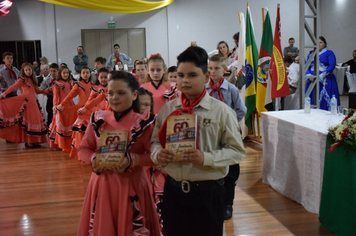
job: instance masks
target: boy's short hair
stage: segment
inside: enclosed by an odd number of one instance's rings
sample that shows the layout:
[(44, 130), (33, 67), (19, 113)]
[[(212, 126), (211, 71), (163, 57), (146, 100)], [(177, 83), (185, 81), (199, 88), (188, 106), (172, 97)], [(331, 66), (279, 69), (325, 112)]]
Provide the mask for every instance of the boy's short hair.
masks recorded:
[(291, 58), (288, 54), (285, 58), (284, 56), (284, 62), (286, 63), (287, 62), (291, 64), (293, 63), (293, 61), (292, 56)]
[(207, 72), (208, 60), (208, 55), (206, 51), (202, 48), (198, 46), (190, 46), (177, 57), (178, 62), (177, 65), (179, 66), (180, 63), (187, 62), (193, 63), (196, 67), (198, 67), (202, 70), (204, 74)]
[(176, 72), (177, 72), (177, 66), (172, 66), (168, 68), (167, 73)]
[(101, 64), (106, 64), (106, 59), (102, 57), (98, 57), (93, 61)]
[(115, 44), (114, 47), (115, 48), (117, 46), (120, 48), (119, 44)]
[(295, 41), (295, 40), (292, 36), (291, 39), (290, 37), (288, 41), (292, 41), (291, 40)]
[(49, 67), (49, 69), (53, 68), (58, 70), (59, 69), (59, 65), (56, 63), (51, 63)]
[(98, 71), (98, 75), (103, 72), (108, 73), (109, 73), (108, 69), (104, 67), (102, 69), (101, 67)]
[(219, 62), (222, 67), (226, 67), (226, 60), (224, 56), (220, 54), (216, 54), (209, 58), (209, 61), (215, 62)]
[(11, 52), (4, 52), (2, 55), (2, 59), (5, 59), (6, 56), (10, 56), (14, 57), (13, 53)]

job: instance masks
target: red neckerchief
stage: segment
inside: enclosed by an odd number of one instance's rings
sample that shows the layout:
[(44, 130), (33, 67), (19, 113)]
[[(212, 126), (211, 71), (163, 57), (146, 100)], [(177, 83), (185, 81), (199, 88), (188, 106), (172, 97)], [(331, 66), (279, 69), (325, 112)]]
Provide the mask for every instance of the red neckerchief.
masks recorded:
[(115, 54), (116, 60), (115, 64), (116, 64), (120, 61), (121, 61), (119, 57), (120, 56), (120, 52), (119, 54)]
[(6, 66), (7, 70), (8, 68), (9, 73), (9, 77), (11, 80), (13, 74), (14, 79), (17, 80), (17, 78), (16, 74), (12, 68), (12, 65), (11, 67), (11, 68), (10, 68)]
[(219, 81), (221, 82), (217, 85), (215, 85), (214, 86), (213, 81), (214, 80), (210, 79), (209, 84), (210, 88), (212, 89), (209, 95), (212, 96), (213, 92), (216, 91), (217, 91), (220, 101), (224, 102), (223, 96), (222, 95), (219, 89), (223, 82), (224, 82), (224, 78), (223, 78)]
[(51, 87), (55, 81), (55, 78), (54, 78), (50, 81), (49, 86), (50, 87)]
[[(168, 117), (176, 115), (180, 115), (184, 113), (193, 114), (194, 114), (193, 109), (194, 107), (198, 105), (206, 93), (206, 89), (205, 86), (203, 91), (200, 95), (190, 102), (186, 97), (184, 93), (182, 93), (180, 98), (183, 108), (176, 109), (176, 110), (169, 114), (165, 120), (164, 121), (158, 132), (159, 140), (162, 147), (163, 148), (165, 148), (166, 137), (167, 121)], [(198, 131), (196, 134), (196, 149), (199, 149), (199, 142)], [(198, 128), (197, 126), (197, 130), (199, 130)]]

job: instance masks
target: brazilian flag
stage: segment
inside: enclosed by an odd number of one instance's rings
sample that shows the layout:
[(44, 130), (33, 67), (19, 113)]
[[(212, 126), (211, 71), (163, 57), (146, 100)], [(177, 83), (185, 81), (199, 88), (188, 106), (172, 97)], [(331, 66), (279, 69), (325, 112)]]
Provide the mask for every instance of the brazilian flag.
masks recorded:
[(245, 123), (248, 128), (252, 130), (252, 119), (251, 114), (255, 111), (256, 107), (256, 82), (258, 66), (258, 51), (254, 35), (254, 31), (253, 27), (252, 18), (249, 6), (247, 7), (246, 24), (246, 55), (245, 68), (246, 72), (245, 77), (246, 88), (245, 101), (245, 105), (247, 109), (245, 117)]

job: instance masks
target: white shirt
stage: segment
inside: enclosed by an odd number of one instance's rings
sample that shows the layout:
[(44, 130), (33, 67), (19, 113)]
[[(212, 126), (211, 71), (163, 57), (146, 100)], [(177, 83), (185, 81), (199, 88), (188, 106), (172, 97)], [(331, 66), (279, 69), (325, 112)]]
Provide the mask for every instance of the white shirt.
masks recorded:
[(295, 88), (299, 87), (298, 86), (299, 78), (299, 68), (300, 68), (299, 64), (297, 64), (293, 62), (287, 69), (288, 73), (289, 71), (288, 77), (287, 75), (289, 85)]

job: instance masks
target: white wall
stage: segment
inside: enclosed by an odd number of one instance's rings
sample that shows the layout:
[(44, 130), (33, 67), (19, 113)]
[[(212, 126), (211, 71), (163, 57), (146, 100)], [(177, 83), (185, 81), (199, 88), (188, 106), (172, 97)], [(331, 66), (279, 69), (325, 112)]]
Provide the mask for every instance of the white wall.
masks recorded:
[(356, 0), (322, 0), (321, 8), (321, 35), (325, 37), (328, 44), (328, 48), (334, 52), (336, 56), (338, 63), (345, 62), (352, 59), (352, 54), (353, 50), (356, 50), (356, 28), (355, 24), (356, 20)]
[[(59, 59), (72, 67), (72, 59), (76, 52), (76, 47), (81, 44), (81, 29), (90, 29), (107, 28), (107, 22), (111, 16), (115, 19), (117, 28), (146, 28), (146, 45), (147, 55), (159, 52), (165, 59), (168, 66), (175, 64), (177, 55), (190, 45), (190, 41), (197, 41), (198, 45), (209, 51), (215, 49), (217, 42), (224, 40), (228, 42), (229, 46), (233, 47), (232, 35), (239, 31), (238, 12), (242, 11), (246, 15), (246, 2), (233, 0), (208, 1), (204, 0), (176, 0), (167, 7), (149, 12), (129, 14), (118, 14), (66, 7), (45, 3), (35, 0), (16, 0), (7, 17), (0, 17), (0, 41), (15, 40), (41, 40), (42, 46), (42, 55), (47, 57), (51, 62), (55, 62)], [(344, 61), (350, 57), (352, 50), (356, 49), (353, 43), (355, 28), (353, 24), (355, 4), (355, 0), (320, 0), (322, 20), (321, 34), (325, 36), (329, 44), (329, 48), (335, 52), (339, 60)], [(295, 46), (299, 46), (299, 1), (295, 0), (249, 0), (254, 25), (256, 41), (259, 48), (262, 32), (262, 24), (261, 7), (269, 8), (273, 31), (275, 24), (277, 3), (281, 3), (282, 47), (287, 46), (288, 38), (293, 36), (296, 40)], [(337, 1), (345, 1), (345, 7), (339, 7), (340, 3), (336, 5)], [(57, 36), (58, 58), (56, 54), (55, 33)], [(55, 22), (60, 32), (56, 33), (54, 26)]]

